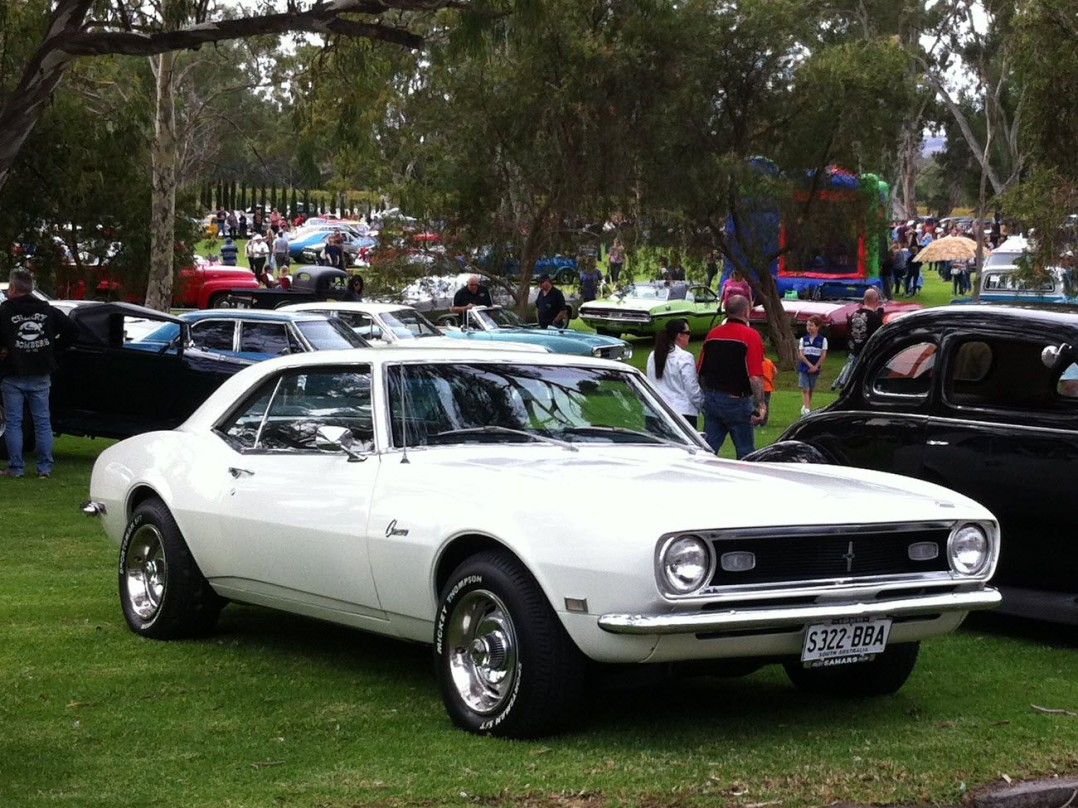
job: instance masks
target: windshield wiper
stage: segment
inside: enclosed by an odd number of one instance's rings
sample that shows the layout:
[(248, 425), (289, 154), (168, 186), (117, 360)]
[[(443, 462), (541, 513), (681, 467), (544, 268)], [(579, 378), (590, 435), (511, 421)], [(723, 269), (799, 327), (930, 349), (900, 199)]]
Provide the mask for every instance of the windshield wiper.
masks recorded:
[(627, 428), (604, 426), (580, 426), (566, 427), (559, 431), (562, 434), (570, 434), (627, 435), (645, 439), (649, 442), (682, 449), (694, 455), (699, 451), (697, 447), (657, 436), (649, 433)]
[(432, 436), (435, 440), (447, 437), (474, 434), (502, 434), (523, 437), (536, 441), (548, 443), (575, 452), (580, 450), (571, 443), (542, 434), (500, 426), (489, 425), (481, 427), (457, 429), (437, 433)]

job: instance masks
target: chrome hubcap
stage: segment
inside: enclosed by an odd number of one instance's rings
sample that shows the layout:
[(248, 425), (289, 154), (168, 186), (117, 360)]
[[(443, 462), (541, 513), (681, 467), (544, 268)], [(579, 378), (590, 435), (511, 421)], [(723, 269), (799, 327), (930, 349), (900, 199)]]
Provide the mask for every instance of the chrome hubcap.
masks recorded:
[(447, 628), (447, 641), (449, 649), (449, 674), (459, 697), (472, 711), (482, 714), (491, 714), (499, 711), (514, 692), (517, 676), (517, 640), (512, 620), (506, 607), (498, 597), (489, 591), (477, 590), (464, 596), (454, 609)]
[(124, 574), (125, 589), (128, 603), (132, 611), (145, 621), (151, 619), (159, 610), (163, 599), (167, 582), (167, 566), (161, 534), (155, 526), (145, 525), (137, 529), (131, 539), (125, 561)]

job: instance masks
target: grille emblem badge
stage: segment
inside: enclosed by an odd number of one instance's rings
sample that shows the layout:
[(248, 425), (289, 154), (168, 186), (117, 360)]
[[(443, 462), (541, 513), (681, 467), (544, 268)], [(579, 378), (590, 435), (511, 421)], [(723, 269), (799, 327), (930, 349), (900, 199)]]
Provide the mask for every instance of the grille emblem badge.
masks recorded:
[(852, 571), (852, 565), (855, 558), (855, 555), (853, 547), (853, 541), (851, 540), (848, 545), (847, 552), (842, 557), (846, 562), (846, 572), (848, 573)]

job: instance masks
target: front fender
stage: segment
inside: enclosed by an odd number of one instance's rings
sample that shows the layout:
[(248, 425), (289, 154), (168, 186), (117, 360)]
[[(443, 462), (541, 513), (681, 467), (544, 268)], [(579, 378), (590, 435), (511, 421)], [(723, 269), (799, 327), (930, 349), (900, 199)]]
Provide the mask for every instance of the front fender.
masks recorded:
[(825, 455), (821, 450), (811, 444), (796, 440), (786, 440), (777, 442), (757, 450), (747, 455), (742, 459), (749, 462), (772, 462), (818, 464), (833, 464), (832, 460)]

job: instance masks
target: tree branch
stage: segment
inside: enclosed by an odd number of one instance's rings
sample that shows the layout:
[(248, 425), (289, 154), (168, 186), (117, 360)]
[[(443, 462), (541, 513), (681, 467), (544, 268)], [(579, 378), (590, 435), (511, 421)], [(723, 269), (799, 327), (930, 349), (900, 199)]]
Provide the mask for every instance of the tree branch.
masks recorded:
[(467, 0), (316, 0), (304, 11), (291, 4), (288, 12), (200, 23), (176, 30), (149, 32), (133, 31), (131, 18), (123, 13), (119, 23), (125, 30), (95, 30), (86, 21), (94, 0), (57, 0), (47, 34), (25, 69), (19, 84), (0, 109), (0, 187), (4, 184), (18, 152), (38, 121), (46, 103), (59, 83), (68, 65), (74, 58), (109, 54), (151, 56), (182, 49), (196, 49), (205, 44), (265, 35), (278, 35), (293, 32), (371, 39), (413, 49), (423, 48), (424, 37), (406, 29), (378, 22), (367, 22), (341, 16), (348, 14), (379, 15), (391, 11), (433, 12), (444, 9), (466, 10), (471, 7)]

